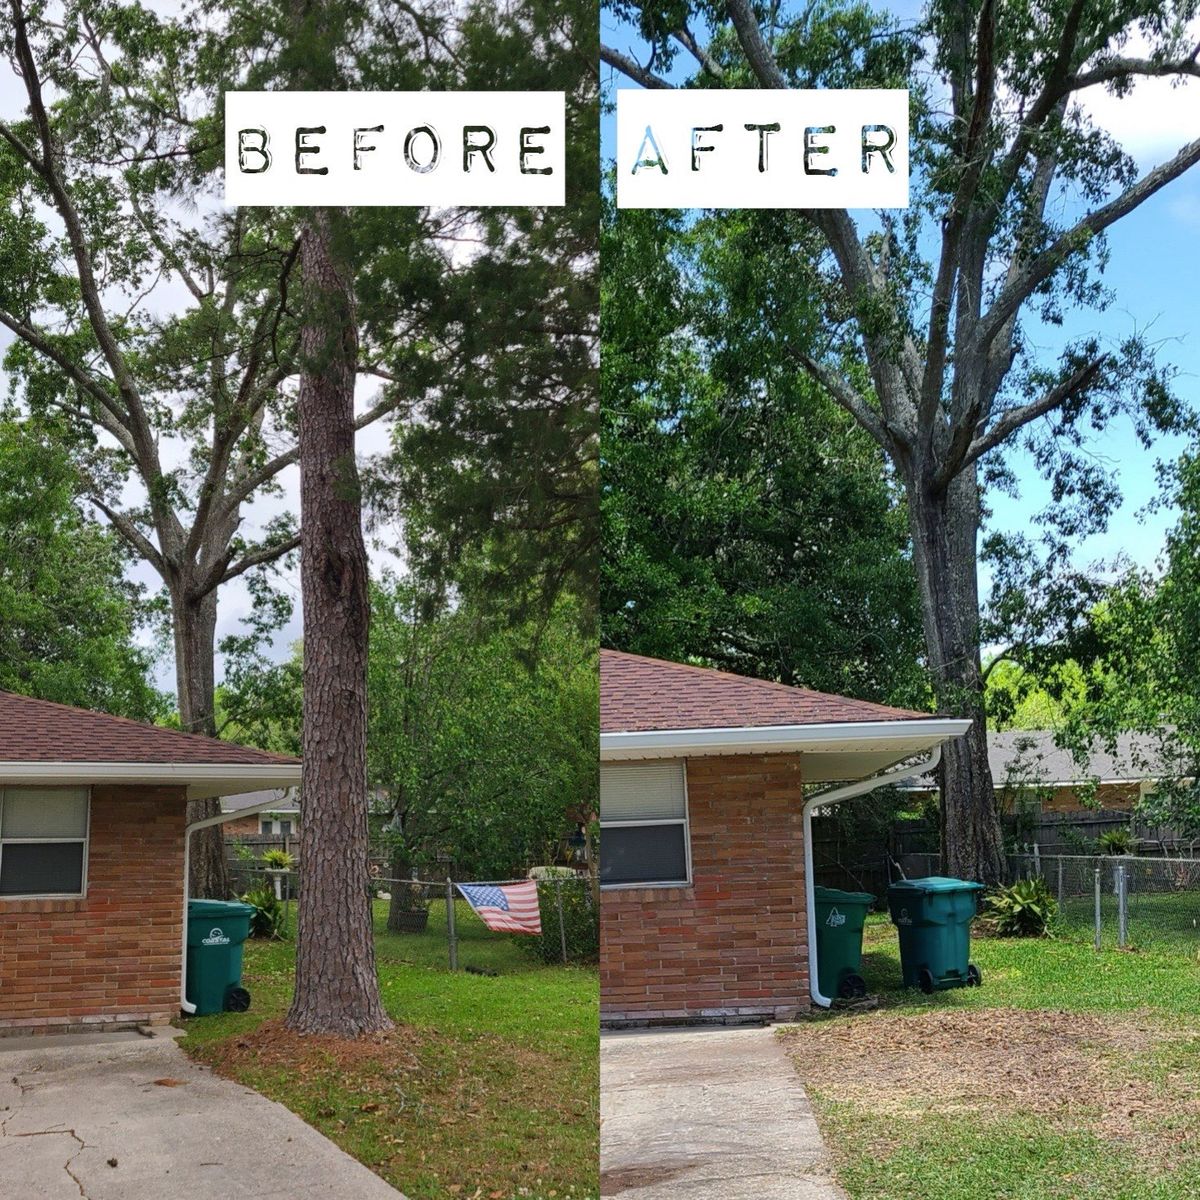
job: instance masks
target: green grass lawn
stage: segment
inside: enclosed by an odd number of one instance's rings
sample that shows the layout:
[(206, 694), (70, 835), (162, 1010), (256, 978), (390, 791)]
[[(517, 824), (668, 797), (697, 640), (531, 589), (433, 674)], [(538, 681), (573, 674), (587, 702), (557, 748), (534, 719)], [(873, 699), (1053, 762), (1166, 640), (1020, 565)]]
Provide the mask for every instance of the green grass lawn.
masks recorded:
[(922, 994), (902, 989), (895, 932), (885, 916), (871, 916), (864, 940), (863, 976), (882, 1003), (878, 1010), (820, 1016), (781, 1034), (803, 1079), (847, 1193), (855, 1200), (1177, 1200), (1200, 1197), (1200, 965), (1195, 953), (1101, 950), (1071, 936), (1045, 941), (975, 938), (971, 955), (983, 972), (983, 988)]
[(460, 969), (469, 965), (499, 973), (493, 976), (448, 971), (444, 903), (434, 902), (425, 934), (392, 934), (385, 929), (386, 901), (375, 905), (377, 958), (384, 1003), (398, 1025), (396, 1033), (349, 1044), (332, 1039), (292, 1037), (279, 1024), (291, 999), (294, 944), (251, 942), (246, 944), (244, 981), (254, 997), (251, 1012), (188, 1019), (182, 1046), (196, 1058), (283, 1103), (414, 1200), (446, 1200), (471, 1197), (481, 1200), (579, 1200), (598, 1196), (598, 979), (595, 969), (542, 965), (508, 937), (489, 932), (463, 901), (456, 905)]
[(983, 972), (983, 987), (924, 995), (902, 990), (895, 932), (885, 916), (872, 916), (864, 940), (863, 975), (881, 1002), (879, 1010), (820, 1016), (781, 1033), (809, 1093), (851, 1200), (1180, 1200), (1200, 1197), (1200, 968), (1194, 943), (1191, 953), (1104, 949), (1099, 955), (1084, 939), (1024, 940), (976, 938), (972, 956)]

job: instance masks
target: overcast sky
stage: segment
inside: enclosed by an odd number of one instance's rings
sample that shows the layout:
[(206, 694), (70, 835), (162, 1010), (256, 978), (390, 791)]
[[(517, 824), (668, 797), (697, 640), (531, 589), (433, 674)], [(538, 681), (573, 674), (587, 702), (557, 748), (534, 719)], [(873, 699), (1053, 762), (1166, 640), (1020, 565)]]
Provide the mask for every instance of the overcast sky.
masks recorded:
[[(289, 511), (299, 516), (299, 471), (292, 466), (278, 476), (284, 492), (281, 496), (259, 498), (243, 507), (244, 518), (241, 532), (250, 539), (280, 512)], [(252, 607), (244, 579), (236, 579), (220, 590), (218, 640), (237, 629)], [(301, 632), (299, 570), (295, 568), (282, 571), (280, 583), (296, 600), (292, 622), (274, 640), (270, 655), (277, 660), (287, 656)], [(0, 118), (11, 120), (26, 116), (26, 97), (22, 81), (15, 77), (8, 62), (0, 62)], [(368, 548), (374, 574), (399, 564), (395, 551), (401, 537), (398, 527), (388, 527), (368, 536)], [(168, 281), (151, 296), (150, 307), (159, 314), (177, 310), (191, 299), (178, 281)], [(360, 462), (383, 451), (388, 446), (390, 423), (383, 422), (359, 433), (357, 445)], [(169, 654), (157, 664), (156, 682), (168, 692), (174, 689), (174, 662)], [(134, 578), (156, 590), (160, 584), (158, 575), (144, 563), (131, 572)], [(361, 412), (377, 389), (373, 382), (364, 380), (358, 390), (357, 407)], [(179, 461), (180, 447), (165, 445), (159, 448), (167, 469)], [(7, 329), (0, 329), (0, 358), (14, 340)], [(165, 0), (148, 5), (160, 12), (176, 11), (179, 6)], [(126, 501), (140, 503), (141, 489), (134, 484), (127, 489)], [(0, 367), (0, 389), (7, 393), (11, 381)], [(218, 660), (217, 680), (221, 678), (221, 664)]]

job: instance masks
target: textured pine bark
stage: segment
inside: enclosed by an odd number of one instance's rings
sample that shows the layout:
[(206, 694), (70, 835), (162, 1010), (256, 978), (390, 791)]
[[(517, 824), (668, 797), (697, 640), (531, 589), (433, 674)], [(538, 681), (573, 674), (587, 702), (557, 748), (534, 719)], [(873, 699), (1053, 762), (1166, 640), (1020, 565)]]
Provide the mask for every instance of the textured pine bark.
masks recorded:
[(943, 491), (908, 486), (908, 504), (928, 657), (939, 713), (972, 719), (970, 731), (944, 745), (939, 777), (942, 799), (942, 840), (943, 868), (952, 875), (992, 884), (1003, 882), (1004, 858), (1000, 819), (987, 755), (986, 720), (978, 632), (977, 533), (980, 515), (980, 498), (975, 469), (971, 467), (959, 474)]
[(367, 564), (354, 447), (353, 405), (357, 349), (356, 318), (352, 285), (335, 246), (337, 213), (314, 208), (302, 232), (300, 256), (306, 310), (300, 339), (303, 367), (299, 395), (304, 663), (302, 816), (300, 837), (302, 869), (299, 904), (295, 994), (286, 1025), (295, 1031), (353, 1037), (392, 1025), (382, 1005), (377, 979), (368, 883), (368, 812), (366, 778), (366, 693), (369, 608)]

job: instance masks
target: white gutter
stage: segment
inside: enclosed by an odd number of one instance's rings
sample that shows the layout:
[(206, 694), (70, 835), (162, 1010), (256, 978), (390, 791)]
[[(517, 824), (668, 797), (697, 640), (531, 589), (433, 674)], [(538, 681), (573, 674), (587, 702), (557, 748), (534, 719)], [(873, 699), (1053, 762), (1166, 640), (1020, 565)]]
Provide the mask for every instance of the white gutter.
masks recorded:
[(196, 1007), (186, 999), (187, 965), (187, 934), (188, 926), (187, 909), (189, 898), (190, 848), (191, 836), (195, 831), (244, 817), (275, 810), (284, 797), (282, 794), (263, 802), (197, 821), (187, 825), (185, 831), (183, 873), (183, 902), (180, 1007), (185, 1014), (195, 1014)]
[[(933, 771), (941, 760), (942, 744), (938, 743), (931, 751), (929, 758), (917, 764), (896, 768), (855, 782), (818, 793), (805, 802), (803, 810), (803, 832), (805, 852), (805, 880), (808, 935), (808, 962), (811, 1000), (822, 1008), (829, 1008), (834, 1000), (819, 993), (817, 963), (817, 938), (811, 825), (813, 811), (873, 791), (881, 787)], [(957, 721), (962, 733), (970, 722)]]
[(300, 783), (301, 764), (281, 763), (225, 764), (119, 762), (13, 762), (0, 762), (0, 782), (38, 784), (93, 783), (115, 783), (187, 786), (189, 800), (236, 794), (272, 787), (287, 788)]
[(960, 719), (930, 718), (796, 725), (738, 727), (601, 733), (601, 760), (614, 760), (630, 755), (679, 757), (700, 753), (810, 752), (820, 747), (850, 748), (873, 742), (888, 744), (899, 741), (941, 739), (962, 734), (964, 726)]

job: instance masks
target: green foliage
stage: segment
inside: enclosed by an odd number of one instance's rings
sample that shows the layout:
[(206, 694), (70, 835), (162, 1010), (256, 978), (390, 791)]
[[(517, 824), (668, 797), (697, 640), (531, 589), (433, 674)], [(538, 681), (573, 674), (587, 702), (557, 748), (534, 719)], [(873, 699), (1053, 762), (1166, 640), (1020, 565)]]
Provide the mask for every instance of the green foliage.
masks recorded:
[(150, 616), (139, 588), (125, 580), (127, 556), (117, 538), (84, 512), (85, 488), (64, 439), (64, 428), (47, 422), (0, 418), (0, 528), (3, 532), (3, 553), (0, 557), (0, 688), (49, 700), (141, 719), (153, 719), (163, 714), (164, 702), (149, 681), (151, 657), (136, 636)]
[(265, 868), (278, 870), (290, 870), (294, 868), (296, 860), (291, 853), (280, 848), (269, 848), (261, 854), (261, 863)]
[[(563, 934), (566, 939), (567, 962), (573, 964), (597, 962), (599, 955), (599, 912), (588, 882), (571, 873), (575, 882), (564, 882), (556, 886), (551, 878), (544, 879), (538, 886), (539, 908), (542, 930), (541, 936), (513, 935), (514, 940), (526, 951), (548, 965), (561, 964), (563, 960)], [(561, 894), (562, 923), (560, 928), (558, 899)]]
[(793, 232), (814, 255), (814, 239), (785, 214), (711, 213), (690, 220), (666, 211), (618, 210), (609, 202), (602, 225), (603, 556), (601, 580), (602, 640), (607, 645), (669, 659), (698, 659), (729, 670), (856, 696), (922, 707), (928, 705), (928, 684), (919, 663), (922, 641), (905, 508), (878, 446), (781, 351), (810, 346), (818, 314), (803, 262), (771, 254), (772, 242)]
[(250, 889), (240, 897), (242, 902), (251, 906), (255, 910), (250, 919), (250, 937), (281, 940), (287, 936), (285, 906), (276, 896), (272, 887), (265, 882)]
[(378, 807), (395, 877), (438, 870), (438, 854), (448, 856), (460, 878), (509, 878), (553, 857), (561, 838), (596, 809), (598, 786), (595, 739), (598, 722), (598, 685), (594, 643), (582, 635), (575, 609), (562, 601), (544, 622), (528, 627), (496, 626), (465, 605), (453, 611), (424, 590), (390, 577), (374, 589), (369, 672), (370, 719), (368, 753), (371, 783), (383, 797)]
[(1118, 828), (1101, 833), (1096, 839), (1097, 849), (1101, 854), (1115, 856), (1131, 854), (1136, 844), (1136, 840), (1130, 828)]
[(1057, 912), (1058, 905), (1045, 881), (1039, 877), (1021, 880), (988, 894), (985, 901), (986, 911), (998, 935), (1005, 937), (1046, 937), (1050, 935), (1050, 926)]

